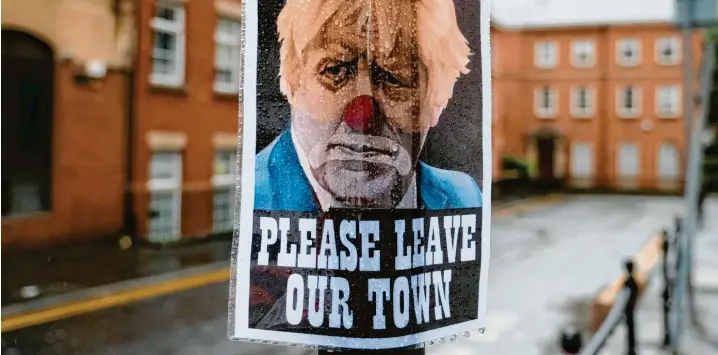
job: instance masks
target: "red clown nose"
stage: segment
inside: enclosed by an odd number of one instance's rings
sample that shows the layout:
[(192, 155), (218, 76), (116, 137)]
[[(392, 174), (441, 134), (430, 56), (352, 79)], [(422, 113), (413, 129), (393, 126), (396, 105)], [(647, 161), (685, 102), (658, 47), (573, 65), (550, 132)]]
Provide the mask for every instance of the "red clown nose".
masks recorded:
[(366, 95), (361, 95), (352, 100), (345, 108), (343, 114), (343, 120), (350, 128), (358, 132), (365, 133), (369, 132), (373, 127), (375, 120), (376, 108), (376, 104), (372, 96)]

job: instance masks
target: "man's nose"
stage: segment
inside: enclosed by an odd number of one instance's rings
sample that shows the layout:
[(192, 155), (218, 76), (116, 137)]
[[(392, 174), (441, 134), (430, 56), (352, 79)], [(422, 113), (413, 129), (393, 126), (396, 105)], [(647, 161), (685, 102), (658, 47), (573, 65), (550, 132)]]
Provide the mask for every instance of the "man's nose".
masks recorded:
[(378, 106), (376, 101), (371, 95), (359, 95), (350, 102), (345, 108), (343, 114), (343, 122), (354, 131), (365, 134), (369, 134), (375, 130), (379, 126), (377, 123), (378, 111)]
[(373, 91), (372, 85), (370, 65), (368, 64), (366, 60), (360, 60), (358, 64), (356, 80), (356, 92), (358, 96), (365, 95), (372, 95)]

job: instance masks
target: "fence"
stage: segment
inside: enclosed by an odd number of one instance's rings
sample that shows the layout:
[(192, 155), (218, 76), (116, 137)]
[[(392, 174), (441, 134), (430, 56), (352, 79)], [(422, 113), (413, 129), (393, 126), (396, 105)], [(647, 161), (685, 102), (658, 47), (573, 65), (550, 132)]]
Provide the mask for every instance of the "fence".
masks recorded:
[[(634, 265), (632, 260), (627, 260), (624, 265), (626, 272), (624, 284), (613, 305), (608, 315), (588, 343), (584, 345), (579, 331), (572, 327), (563, 331), (561, 339), (561, 347), (565, 355), (594, 355), (599, 354), (616, 329), (624, 322), (626, 329), (626, 354), (635, 355), (637, 350), (635, 323), (635, 308), (639, 294), (639, 290), (634, 273)], [(664, 229), (662, 233), (662, 270), (661, 274), (664, 288), (661, 295), (663, 315), (663, 347), (671, 346), (672, 335), (670, 318), (675, 294), (675, 287), (681, 262), (680, 252), (678, 240), (682, 232), (682, 219), (676, 219), (674, 232), (670, 233)]]

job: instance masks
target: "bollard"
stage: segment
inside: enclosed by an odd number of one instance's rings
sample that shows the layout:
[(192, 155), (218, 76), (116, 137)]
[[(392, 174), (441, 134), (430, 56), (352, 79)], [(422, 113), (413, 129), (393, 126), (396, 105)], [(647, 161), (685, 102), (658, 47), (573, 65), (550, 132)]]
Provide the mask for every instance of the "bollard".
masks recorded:
[(570, 326), (563, 331), (561, 339), (561, 347), (564, 355), (578, 355), (582, 347), (582, 339), (581, 334), (576, 327)]
[(662, 235), (662, 255), (663, 259), (662, 264), (662, 270), (664, 285), (662, 294), (663, 308), (663, 340), (662, 344), (664, 348), (670, 344), (669, 318), (671, 295), (671, 286), (672, 282), (669, 273), (669, 256), (670, 244), (669, 235), (667, 230), (663, 230)]
[(638, 288), (634, 276), (634, 264), (632, 260), (625, 261), (625, 266), (627, 274), (624, 287), (628, 288), (630, 292), (628, 301), (624, 310), (624, 314), (627, 328), (627, 355), (635, 355), (637, 346), (636, 341), (635, 318), (635, 307), (638, 295)]

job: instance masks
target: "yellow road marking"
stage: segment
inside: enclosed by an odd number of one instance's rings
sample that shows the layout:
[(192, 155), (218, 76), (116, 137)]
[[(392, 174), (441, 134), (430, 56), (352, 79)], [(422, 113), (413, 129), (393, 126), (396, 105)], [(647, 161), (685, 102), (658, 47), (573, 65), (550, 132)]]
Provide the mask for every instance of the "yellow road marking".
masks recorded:
[[(30, 311), (2, 318), (0, 332), (7, 332), (46, 323), (70, 317), (127, 304), (145, 299), (226, 281), (229, 279), (229, 267), (225, 269), (164, 282), (149, 286), (145, 286), (101, 297), (71, 302), (34, 311)], [(517, 212), (525, 212), (563, 200), (563, 195), (550, 195), (543, 198), (509, 207), (500, 209), (494, 212), (494, 216), (505, 216)]]
[[(648, 284), (652, 270), (661, 258), (662, 252), (662, 233), (656, 233), (633, 258), (634, 266), (634, 275), (638, 288), (638, 297), (642, 294)], [(592, 305), (591, 324), (592, 331), (596, 331), (608, 314), (623, 286), (625, 279), (625, 273), (622, 273), (595, 298)]]
[(145, 299), (177, 292), (225, 281), (229, 278), (229, 268), (161, 283), (153, 285), (129, 290), (98, 298), (78, 301), (43, 309), (10, 316), (2, 319), (2, 332), (6, 332), (41, 324), (53, 321), (122, 305)]

